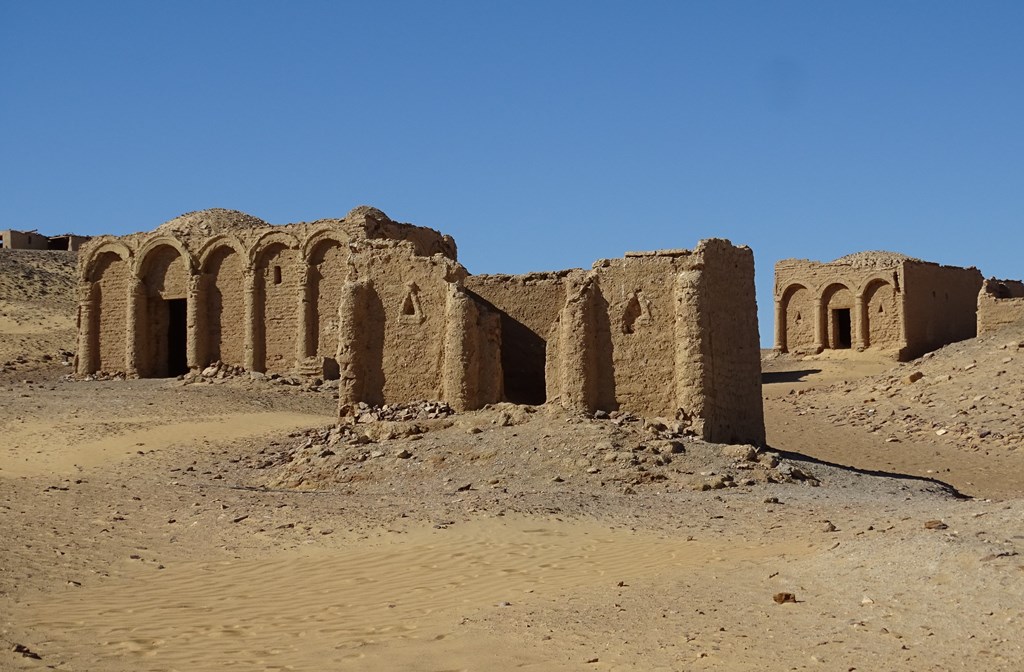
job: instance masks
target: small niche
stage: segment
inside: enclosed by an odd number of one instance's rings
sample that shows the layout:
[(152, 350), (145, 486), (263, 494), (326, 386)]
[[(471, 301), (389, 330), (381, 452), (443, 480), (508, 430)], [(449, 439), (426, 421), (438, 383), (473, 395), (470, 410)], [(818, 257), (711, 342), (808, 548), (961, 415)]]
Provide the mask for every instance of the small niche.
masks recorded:
[(418, 295), (418, 286), (413, 282), (407, 283), (407, 293), (401, 304), (401, 309), (399, 319), (402, 323), (409, 324), (419, 324), (423, 322), (424, 317)]
[(278, 285), (282, 283), (282, 271), (281, 266), (274, 266), (273, 273), (273, 284)]
[(641, 325), (649, 320), (649, 305), (640, 292), (634, 292), (630, 298), (624, 310), (622, 321), (622, 330), (624, 334), (633, 334), (638, 326)]

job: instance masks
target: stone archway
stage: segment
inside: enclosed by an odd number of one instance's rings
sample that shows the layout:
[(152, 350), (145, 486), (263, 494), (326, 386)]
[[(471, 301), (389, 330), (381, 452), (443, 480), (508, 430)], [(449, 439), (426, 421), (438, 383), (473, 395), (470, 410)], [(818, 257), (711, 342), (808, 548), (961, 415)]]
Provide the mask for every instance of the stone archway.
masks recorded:
[(822, 304), (824, 311), (824, 347), (832, 349), (848, 349), (859, 343), (859, 339), (853, 338), (856, 332), (855, 321), (855, 304), (853, 294), (847, 286), (840, 283), (835, 283), (826, 288), (822, 295)]
[(897, 349), (901, 347), (902, 341), (899, 296), (892, 284), (883, 279), (877, 279), (870, 282), (864, 290), (864, 304), (867, 327), (864, 331), (867, 338), (866, 346), (874, 348), (889, 349)]
[(816, 347), (815, 334), (815, 303), (811, 292), (805, 286), (797, 284), (787, 288), (783, 294), (782, 303), (782, 319), (784, 323), (784, 336), (782, 345), (784, 351), (791, 352), (802, 349), (808, 349)]
[(168, 244), (156, 244), (140, 260), (139, 268), (140, 294), (136, 309), (136, 367), (140, 377), (170, 377), (188, 373), (188, 333), (187, 322), (190, 269), (188, 261), (175, 246)]

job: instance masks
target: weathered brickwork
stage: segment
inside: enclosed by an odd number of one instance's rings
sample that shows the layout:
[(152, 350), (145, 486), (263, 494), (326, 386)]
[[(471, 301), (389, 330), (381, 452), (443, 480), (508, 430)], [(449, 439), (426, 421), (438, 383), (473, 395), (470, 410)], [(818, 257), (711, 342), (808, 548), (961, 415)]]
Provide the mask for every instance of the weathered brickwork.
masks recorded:
[(998, 280), (993, 278), (985, 280), (977, 298), (978, 316), (977, 314), (978, 336), (987, 333), (1012, 325), (1024, 325), (1024, 282), (1013, 280)]
[(983, 280), (978, 269), (943, 266), (888, 252), (866, 252), (850, 255), (829, 263), (790, 259), (777, 262), (775, 269), (775, 349), (788, 352), (819, 352), (825, 349), (875, 349), (888, 352), (898, 359), (911, 359), (946, 344), (976, 336), (977, 294)]
[(201, 369), (215, 360), (261, 373), (337, 378), (342, 411), (359, 402), (375, 404), (437, 398), (464, 410), (503, 400), (534, 404), (549, 402), (587, 411), (622, 411), (681, 420), (707, 440), (764, 443), (752, 252), (721, 240), (702, 241), (695, 249), (626, 254), (625, 258), (598, 261), (592, 269), (521, 275), (470, 276), (457, 261), (454, 240), (433, 230), (393, 222), (380, 211), (361, 206), (343, 219), (273, 226), (238, 211), (212, 210), (184, 215), (149, 233), (93, 239), (80, 254), (79, 374), (114, 370), (145, 377), (173, 376)]

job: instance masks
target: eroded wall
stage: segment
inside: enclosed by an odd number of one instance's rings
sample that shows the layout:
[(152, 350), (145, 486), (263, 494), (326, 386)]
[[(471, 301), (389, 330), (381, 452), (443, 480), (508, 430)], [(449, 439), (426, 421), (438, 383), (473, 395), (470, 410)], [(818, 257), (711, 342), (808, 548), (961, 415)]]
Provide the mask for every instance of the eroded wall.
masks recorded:
[(904, 272), (906, 298), (904, 304), (906, 347), (901, 355), (904, 359), (913, 358), (947, 344), (974, 337), (977, 332), (977, 302), (983, 279), (980, 271), (974, 268), (961, 268), (922, 262), (907, 262)]
[(1011, 325), (1024, 326), (1024, 282), (1013, 280), (998, 280), (993, 278), (985, 280), (977, 298), (977, 331), (979, 336)]
[(702, 241), (695, 250), (671, 250), (649, 253), (631, 253), (622, 259), (598, 261), (590, 272), (576, 272), (567, 277), (565, 304), (548, 336), (547, 397), (569, 408), (610, 411), (614, 410), (681, 419), (706, 440), (763, 443), (764, 435), (760, 374), (760, 355), (753, 284), (753, 256), (749, 249), (733, 247), (727, 240)]
[(501, 343), (500, 361), (503, 374), (504, 398), (515, 403), (540, 404), (546, 402), (546, 388), (545, 371), (548, 334), (555, 323), (566, 299), (566, 278), (570, 271), (550, 273), (532, 273), (518, 276), (508, 275), (472, 275), (466, 278), (465, 285), (474, 295), (497, 311), (500, 321)]

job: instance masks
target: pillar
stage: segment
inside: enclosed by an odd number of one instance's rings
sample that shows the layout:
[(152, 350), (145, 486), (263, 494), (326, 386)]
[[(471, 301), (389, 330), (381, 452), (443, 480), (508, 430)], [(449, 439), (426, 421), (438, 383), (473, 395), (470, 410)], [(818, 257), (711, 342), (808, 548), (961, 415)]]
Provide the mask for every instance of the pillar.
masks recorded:
[(86, 283), (80, 290), (78, 336), (78, 361), (77, 372), (81, 375), (86, 375), (95, 372), (97, 368), (98, 323), (96, 324), (95, 314), (96, 304), (93, 293), (91, 283)]
[(703, 293), (703, 269), (694, 269), (681, 272), (676, 278), (674, 312), (674, 337), (675, 344), (674, 361), (676, 405), (682, 420), (687, 420), (692, 431), (703, 438), (709, 426), (707, 420), (710, 405), (708, 397), (710, 390), (711, 366), (708, 335), (709, 331), (708, 318)]
[(298, 290), (298, 297), (296, 351), (296, 361), (301, 364), (306, 358), (316, 354), (315, 349), (311, 352), (310, 343), (310, 326), (312, 314), (311, 289), (311, 280), (313, 269), (308, 263), (304, 264)]
[(146, 299), (146, 286), (140, 278), (133, 274), (129, 278), (130, 285), (128, 289), (126, 313), (126, 337), (125, 370), (128, 376), (136, 377), (141, 375), (140, 368), (140, 360), (147, 347), (153, 347), (144, 342), (143, 334), (145, 330), (139, 327), (145, 323)]
[(815, 299), (815, 331), (814, 333), (816, 346), (821, 350), (830, 347), (826, 340), (828, 332), (827, 325), (827, 306), (822, 298)]
[(558, 341), (560, 360), (559, 372), (560, 376), (560, 394), (562, 405), (569, 409), (580, 409), (591, 410), (596, 400), (594, 389), (595, 384), (593, 366), (593, 279), (587, 278), (577, 289), (570, 288), (568, 298), (560, 316)]
[(869, 330), (869, 319), (866, 300), (863, 294), (856, 296), (854, 305), (855, 309), (853, 330), (854, 330), (852, 347), (863, 349), (869, 347), (870, 343)]
[(779, 352), (784, 352), (787, 350), (786, 315), (783, 301), (780, 299), (775, 299), (774, 345), (774, 349)]
[(245, 287), (244, 298), (245, 319), (244, 346), (244, 367), (250, 371), (256, 371), (259, 358), (259, 337), (258, 312), (259, 298), (258, 294), (259, 286), (257, 279), (257, 270), (253, 267), (247, 266), (244, 271), (244, 283)]
[(205, 312), (206, 294), (201, 274), (194, 273), (189, 276), (187, 283), (186, 320), (186, 358), (188, 367), (192, 370), (200, 369), (206, 366), (207, 341), (208, 335), (205, 328)]
[(453, 286), (449, 291), (446, 304), (446, 317), (444, 339), (444, 368), (442, 376), (445, 401), (458, 411), (475, 409), (478, 405), (476, 370), (477, 366), (476, 327), (476, 307), (462, 289)]
[(339, 367), (339, 404), (341, 408), (364, 401), (366, 372), (366, 348), (363, 337), (365, 333), (361, 327), (366, 315), (366, 293), (369, 286), (365, 283), (349, 281), (342, 288), (338, 311), (339, 325), (336, 357)]

